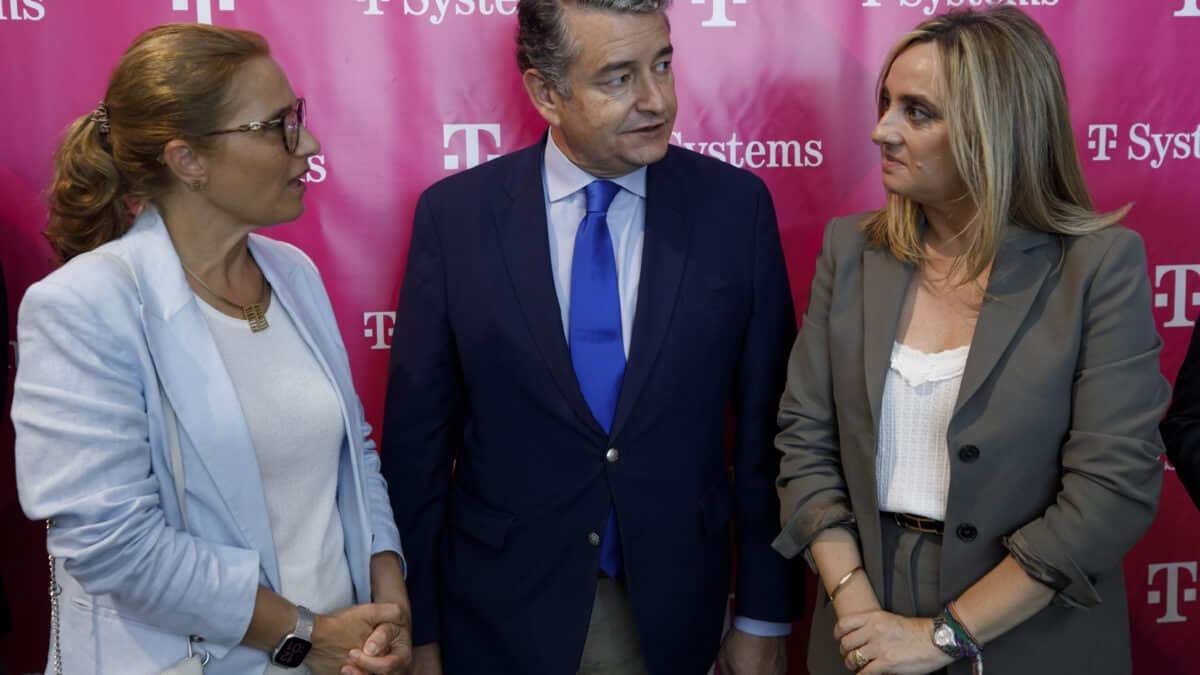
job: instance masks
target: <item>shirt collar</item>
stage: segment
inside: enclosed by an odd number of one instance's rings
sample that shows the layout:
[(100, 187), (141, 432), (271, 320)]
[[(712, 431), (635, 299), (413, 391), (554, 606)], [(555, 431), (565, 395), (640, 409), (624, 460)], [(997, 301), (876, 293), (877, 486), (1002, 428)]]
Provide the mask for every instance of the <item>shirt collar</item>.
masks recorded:
[[(548, 134), (544, 159), (547, 193), (550, 202), (556, 202), (584, 189), (587, 185), (598, 179), (572, 163), (556, 144), (552, 134)], [(646, 182), (647, 168), (643, 166), (621, 177), (609, 179), (625, 190), (643, 199), (646, 199)]]

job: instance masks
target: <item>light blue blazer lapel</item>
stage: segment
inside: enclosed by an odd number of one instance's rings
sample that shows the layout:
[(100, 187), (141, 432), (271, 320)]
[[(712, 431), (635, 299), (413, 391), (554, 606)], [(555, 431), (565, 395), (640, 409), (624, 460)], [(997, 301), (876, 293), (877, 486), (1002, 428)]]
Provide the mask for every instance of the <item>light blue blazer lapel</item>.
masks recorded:
[(142, 214), (131, 231), (122, 239), (142, 300), (142, 318), (148, 345), (161, 385), (177, 415), (184, 449), (192, 448), (211, 477), (248, 547), (257, 551), (268, 583), (276, 590), (280, 589), (280, 576), (261, 477), (255, 451), (237, 394), (199, 306), (187, 283), (178, 258), (160, 216), (151, 208)]
[(344, 348), (316, 271), (299, 252), (289, 254), (285, 245), (252, 234), (248, 242), (251, 252), (273, 289), (275, 297), (291, 318), (294, 325), (336, 391), (347, 437), (340, 451), (337, 499), (345, 540), (345, 548), (357, 595), (363, 603), (370, 600), (369, 560), (371, 545), (365, 497), (361, 488), (365, 484), (360, 459), (364, 451), (359, 410), (350, 404), (357, 400)]

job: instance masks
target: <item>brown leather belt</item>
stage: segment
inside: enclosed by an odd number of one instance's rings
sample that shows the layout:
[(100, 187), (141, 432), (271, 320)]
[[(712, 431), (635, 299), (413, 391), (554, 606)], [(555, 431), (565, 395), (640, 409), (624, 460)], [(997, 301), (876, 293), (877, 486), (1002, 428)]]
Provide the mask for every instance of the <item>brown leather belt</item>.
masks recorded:
[(944, 522), (932, 519), (914, 515), (890, 512), (884, 512), (883, 515), (892, 517), (895, 523), (902, 528), (923, 533), (940, 535), (944, 535)]

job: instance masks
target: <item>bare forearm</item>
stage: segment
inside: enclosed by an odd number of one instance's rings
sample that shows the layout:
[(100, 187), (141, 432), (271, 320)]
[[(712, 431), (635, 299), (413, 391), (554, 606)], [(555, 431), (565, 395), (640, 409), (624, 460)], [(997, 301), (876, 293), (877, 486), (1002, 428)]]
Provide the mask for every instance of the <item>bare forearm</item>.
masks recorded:
[(399, 602), (403, 597), (403, 603), (406, 607), (408, 603), (402, 568), (399, 557), (395, 552), (383, 551), (372, 555), (370, 563), (372, 598), (374, 602)]
[(1055, 594), (1054, 590), (1030, 577), (1011, 556), (1006, 556), (1004, 560), (962, 594), (954, 604), (954, 610), (960, 620), (982, 644), (986, 644), (1027, 620), (1050, 603)]
[(295, 605), (281, 596), (263, 586), (258, 586), (253, 614), (249, 627), (240, 644), (270, 653), (285, 635), (295, 627), (298, 614)]
[[(862, 564), (861, 553), (856, 539), (851, 533), (841, 527), (833, 527), (823, 531), (814, 538), (810, 546), (810, 551), (827, 594), (831, 594), (846, 574)], [(879, 609), (880, 605), (865, 571), (860, 570), (852, 575), (837, 594), (833, 603), (836, 614), (840, 617)]]

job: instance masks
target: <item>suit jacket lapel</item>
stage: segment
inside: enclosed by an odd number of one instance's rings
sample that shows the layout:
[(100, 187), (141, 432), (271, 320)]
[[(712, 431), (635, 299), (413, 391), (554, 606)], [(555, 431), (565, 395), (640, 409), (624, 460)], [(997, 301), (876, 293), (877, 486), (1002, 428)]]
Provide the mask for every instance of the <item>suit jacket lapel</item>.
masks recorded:
[(685, 202), (683, 188), (686, 178), (677, 173), (669, 151), (664, 159), (648, 167), (645, 219), (645, 237), (637, 302), (628, 360), (612, 428), (612, 437), (616, 437), (630, 416), (659, 354), (672, 318), (672, 314), (686, 262), (691, 230), (685, 218)]
[(913, 266), (899, 261), (886, 249), (866, 248), (863, 254), (864, 332), (863, 341), (866, 389), (873, 418), (873, 428), (878, 431), (882, 394), (906, 294), (911, 281)]
[(153, 211), (143, 215), (135, 229), (124, 238), (129, 242), (130, 260), (143, 301), (142, 314), (148, 345), (160, 383), (178, 417), (180, 433), (186, 435), (236, 522), (248, 546), (259, 552), (262, 567), (273, 588), (281, 588), (273, 538), (255, 450), (236, 391), (197, 302), (187, 284), (182, 268), (161, 219)]
[(1054, 235), (1009, 225), (990, 273), (986, 296), (980, 312), (954, 412), (955, 416), (980, 388), (1005, 352), (1028, 314), (1053, 264), (1051, 256), (1038, 254), (1034, 249), (1058, 241)]
[(591, 432), (602, 437), (607, 435), (592, 414), (579, 388), (561, 320), (561, 310), (555, 289), (549, 249), (548, 228), (542, 174), (542, 165), (545, 143), (544, 137), (543, 142), (522, 151), (516, 168), (510, 175), (503, 194), (495, 205), (494, 214), (497, 233), (508, 272), (516, 293), (517, 300), (535, 343), (559, 390), (579, 419)]

